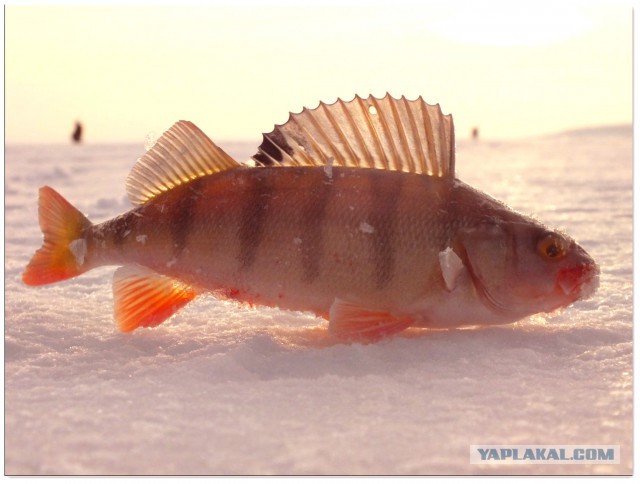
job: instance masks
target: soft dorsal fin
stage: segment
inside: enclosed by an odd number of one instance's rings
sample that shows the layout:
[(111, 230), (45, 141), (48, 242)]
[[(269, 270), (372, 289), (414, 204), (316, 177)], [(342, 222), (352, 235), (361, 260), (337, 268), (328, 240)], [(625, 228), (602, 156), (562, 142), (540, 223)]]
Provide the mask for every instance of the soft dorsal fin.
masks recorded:
[(263, 141), (253, 159), (260, 165), (292, 166), (309, 165), (324, 165), (377, 168), (423, 174), (440, 177), (454, 177), (454, 129), (452, 116), (443, 114), (439, 105), (429, 105), (421, 98), (411, 101), (403, 97), (396, 99), (388, 94), (380, 99), (371, 96), (364, 98), (357, 96), (349, 103), (339, 99), (333, 104), (320, 103), (318, 107), (312, 110), (307, 108), (296, 114), (292, 113), (285, 124), (276, 126), (272, 132), (263, 135)]
[(132, 203), (139, 205), (174, 187), (200, 177), (240, 166), (237, 162), (216, 145), (196, 126), (192, 123), (187, 121), (178, 121), (161, 136), (154, 145), (135, 165), (129, 175), (126, 182), (126, 190)]

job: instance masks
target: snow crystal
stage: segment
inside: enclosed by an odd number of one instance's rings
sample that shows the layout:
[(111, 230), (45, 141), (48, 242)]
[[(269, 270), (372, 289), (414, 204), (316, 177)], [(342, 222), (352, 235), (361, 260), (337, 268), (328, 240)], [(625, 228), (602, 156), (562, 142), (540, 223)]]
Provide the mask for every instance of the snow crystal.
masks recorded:
[(328, 179), (332, 179), (333, 173), (332, 167), (333, 165), (334, 159), (333, 157), (329, 157), (325, 165), (324, 166), (324, 171), (325, 175)]
[(74, 256), (77, 266), (82, 266), (86, 255), (87, 247), (86, 241), (83, 237), (82, 239), (76, 239), (70, 242), (68, 246), (69, 249)]
[(359, 226), (359, 230), (363, 233), (367, 234), (371, 234), (375, 232), (375, 231), (374, 227), (365, 222), (362, 222)]
[(147, 238), (148, 238), (147, 235), (144, 234), (136, 236), (136, 241), (139, 243), (144, 244), (142, 245), (146, 244)]
[(158, 134), (154, 132), (150, 132), (145, 135), (144, 148), (147, 151), (153, 148), (157, 142), (159, 138)]
[(449, 247), (439, 253), (439, 262), (443, 278), (447, 288), (451, 292), (455, 287), (457, 277), (464, 268), (464, 264), (451, 247)]

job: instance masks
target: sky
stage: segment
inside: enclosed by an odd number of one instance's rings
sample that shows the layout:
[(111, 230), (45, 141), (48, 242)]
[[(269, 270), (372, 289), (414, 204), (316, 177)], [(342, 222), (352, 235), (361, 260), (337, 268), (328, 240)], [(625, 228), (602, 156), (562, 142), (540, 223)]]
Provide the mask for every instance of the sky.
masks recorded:
[(261, 140), (261, 134), (286, 121), (289, 112), (342, 98), (349, 101), (356, 94), (421, 96), (431, 104), (439, 103), (445, 113), (453, 113), (458, 139), (467, 137), (475, 125), (484, 139), (518, 138), (584, 127), (632, 122), (632, 9), (628, 6), (566, 2), (467, 2), (460, 0), (415, 3), (402, 1), (305, 2), (303, 6), (288, 2), (213, 2), (208, 4), (128, 6), (117, 2), (95, 6), (9, 5), (5, 6), (5, 143), (67, 143), (76, 120), (83, 122), (86, 143), (119, 142), (143, 142), (157, 137), (178, 119), (191, 120), (214, 140)]

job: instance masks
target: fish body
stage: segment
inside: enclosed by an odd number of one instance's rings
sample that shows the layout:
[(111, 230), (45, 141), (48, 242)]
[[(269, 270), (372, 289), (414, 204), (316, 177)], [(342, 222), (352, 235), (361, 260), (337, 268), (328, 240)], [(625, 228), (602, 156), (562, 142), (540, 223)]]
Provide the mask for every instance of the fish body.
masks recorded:
[[(114, 277), (115, 315), (122, 330), (157, 325), (199, 294), (208, 292), (247, 303), (312, 312), (330, 320), (330, 331), (346, 339), (375, 340), (411, 326), (438, 327), (510, 323), (537, 312), (550, 311), (591, 294), (597, 285), (598, 266), (570, 237), (552, 231), (453, 177), (452, 126), (439, 112), (424, 114), (434, 106), (401, 103), (388, 96), (382, 100), (356, 98), (357, 112), (352, 104), (320, 105), (324, 118), (307, 109), (301, 114), (320, 134), (300, 129), (301, 122), (295, 118), (266, 137), (254, 159), (262, 166), (251, 167), (234, 162), (191, 123), (178, 122), (134, 168), (126, 187), (136, 207), (116, 218), (94, 225), (49, 187), (40, 190), (40, 221), (46, 240), (26, 270), (22, 280), (33, 286), (72, 277), (101, 265), (121, 265)], [(338, 114), (328, 115), (332, 108), (351, 115), (341, 121), (350, 128), (336, 131)], [(367, 116), (379, 119), (389, 110), (389, 119), (376, 128)], [(417, 124), (427, 124), (421, 144)], [(362, 101), (369, 101), (376, 110), (363, 109)], [(393, 150), (383, 141), (374, 139), (386, 136)]]

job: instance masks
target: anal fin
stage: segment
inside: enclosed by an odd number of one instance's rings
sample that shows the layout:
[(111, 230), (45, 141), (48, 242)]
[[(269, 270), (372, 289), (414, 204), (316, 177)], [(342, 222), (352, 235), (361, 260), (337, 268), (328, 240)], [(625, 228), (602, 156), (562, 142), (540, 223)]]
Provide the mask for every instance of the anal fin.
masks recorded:
[(410, 326), (414, 322), (412, 318), (395, 316), (387, 311), (366, 308), (337, 298), (332, 305), (329, 314), (330, 319), (329, 332), (336, 337), (349, 341), (374, 342), (402, 331)]
[(128, 332), (140, 327), (153, 327), (159, 325), (192, 300), (197, 294), (195, 290), (183, 282), (156, 273), (141, 266), (133, 265), (121, 267), (115, 272), (113, 284), (114, 306), (114, 317), (121, 331)]

